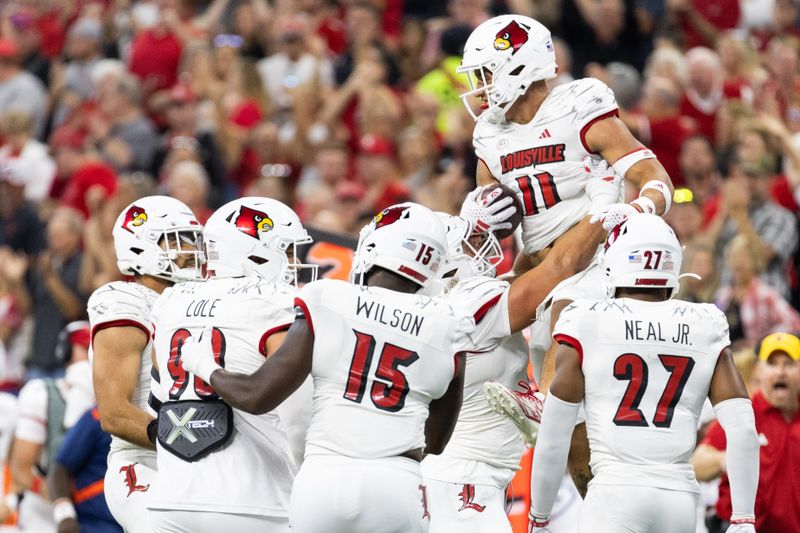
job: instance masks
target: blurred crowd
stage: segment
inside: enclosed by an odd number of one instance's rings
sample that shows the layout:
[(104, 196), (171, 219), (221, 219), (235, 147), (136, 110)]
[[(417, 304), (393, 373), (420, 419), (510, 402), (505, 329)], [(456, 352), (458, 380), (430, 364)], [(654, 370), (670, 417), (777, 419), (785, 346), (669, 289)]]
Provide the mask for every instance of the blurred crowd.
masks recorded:
[(668, 218), (686, 247), (685, 269), (701, 277), (683, 279), (679, 298), (716, 304), (728, 314), (735, 350), (747, 361), (760, 339), (774, 331), (800, 332), (797, 219), (800, 196), (800, 8), (794, 0), (6, 0), (0, 3), (0, 390), (16, 391), (26, 379), (63, 373), (54, 352), (58, 334), (67, 323), (85, 317), (87, 296), (105, 282), (119, 278), (111, 240), (111, 224), (123, 206), (142, 196), (156, 193), (172, 195), (191, 207), (202, 223), (220, 203), (244, 195), (269, 196), (291, 205), (309, 227), (352, 236), (377, 210), (408, 199), (454, 214), (473, 185), (477, 162), (471, 144), (473, 122), (459, 98), (469, 84), (456, 70), (464, 42), (474, 26), (497, 13), (514, 12), (537, 18), (554, 32), (559, 71), (554, 85), (587, 76), (600, 78), (615, 91), (622, 119), (668, 170), (677, 190)]

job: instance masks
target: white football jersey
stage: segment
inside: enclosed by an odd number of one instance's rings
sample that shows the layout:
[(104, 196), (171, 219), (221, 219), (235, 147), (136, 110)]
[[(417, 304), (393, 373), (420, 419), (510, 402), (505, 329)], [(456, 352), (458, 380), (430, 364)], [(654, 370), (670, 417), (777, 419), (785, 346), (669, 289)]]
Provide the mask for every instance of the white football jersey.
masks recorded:
[[(92, 293), (87, 305), (92, 339), (99, 330), (111, 327), (133, 326), (139, 328), (147, 335), (148, 341), (141, 353), (141, 360), (138, 381), (133, 393), (132, 404), (154, 416), (155, 412), (148, 406), (152, 365), (151, 357), (153, 332), (151, 318), (152, 308), (159, 294), (151, 289), (135, 282), (116, 281), (103, 285)], [(112, 435), (111, 450), (132, 449), (140, 450), (144, 453), (154, 453), (117, 437)], [(89, 353), (90, 360), (93, 360), (93, 350), (90, 344)]]
[(427, 455), (422, 464), (424, 477), (457, 483), (476, 484), (490, 484), (505, 488), (518, 468), (524, 446), (514, 425), (491, 408), (484, 394), (483, 386), (486, 381), (493, 380), (513, 390), (518, 388), (518, 381), (527, 381), (527, 369), (529, 358), (527, 343), (521, 333), (511, 334), (508, 311), (508, 283), (497, 279), (481, 276), (459, 283), (445, 297), (454, 308), (467, 312), (473, 316), (477, 327), (473, 336), (475, 353), (468, 354), (462, 407), (451, 439), (441, 455)]
[(585, 78), (555, 87), (544, 101), (531, 122), (524, 124), (508, 122), (495, 124), (479, 119), (473, 133), (473, 144), (477, 155), (486, 165), (494, 177), (517, 193), (525, 215), (522, 222), (522, 235), (525, 253), (530, 254), (545, 248), (588, 213), (591, 203), (584, 190), (588, 177), (582, 161), (588, 155), (592, 155), (585, 143), (585, 134), (590, 125), (597, 120), (617, 115), (618, 111), (614, 93), (602, 82), (593, 78)]
[(296, 303), (315, 335), (311, 376), (314, 383), (313, 412), (307, 438), (306, 454), (335, 454), (364, 459), (391, 457), (425, 446), (424, 429), (431, 401), (440, 398), (446, 391), (456, 371), (454, 358), (457, 353), (470, 350), (473, 343), (470, 336), (474, 328), (473, 317), (458, 314), (445, 300), (373, 287), (362, 287), (335, 280), (320, 280), (309, 284), (299, 291)]
[[(211, 386), (184, 370), (179, 360), (181, 344), (191, 335), (198, 336), (206, 325), (212, 325), (212, 344), (218, 364), (230, 371), (251, 374), (261, 366), (265, 359), (267, 338), (274, 333), (287, 330), (293, 321), (294, 287), (280, 283), (271, 283), (255, 276), (180, 283), (166, 290), (155, 304), (153, 314), (155, 333), (154, 346), (159, 372), (160, 396), (170, 401), (218, 398)], [(158, 445), (158, 482), (151, 500), (150, 508), (212, 511), (271, 516), (288, 516), (288, 504), (296, 468), (290, 454), (286, 435), (275, 412), (253, 415), (234, 409), (233, 434), (225, 446), (194, 462), (184, 461)]]
[(585, 380), (585, 408), (591, 453), (592, 483), (620, 485), (642, 485), (675, 490), (700, 491), (690, 461), (695, 446), (697, 425), (719, 355), (730, 344), (726, 317), (712, 304), (697, 304), (676, 300), (649, 302), (627, 298), (601, 300), (577, 300), (565, 308), (554, 330), (554, 339), (572, 345), (582, 354), (582, 369)]

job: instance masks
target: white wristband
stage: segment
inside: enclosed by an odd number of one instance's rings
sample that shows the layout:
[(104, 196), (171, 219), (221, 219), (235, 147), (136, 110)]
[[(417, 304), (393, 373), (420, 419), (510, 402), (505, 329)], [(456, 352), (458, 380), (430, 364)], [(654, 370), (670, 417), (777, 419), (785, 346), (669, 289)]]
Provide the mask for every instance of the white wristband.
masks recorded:
[(640, 190), (639, 198), (642, 198), (643, 193), (647, 190), (656, 190), (663, 196), (665, 203), (665, 208), (662, 216), (666, 214), (670, 209), (672, 201), (672, 194), (670, 191), (669, 187), (665, 182), (658, 180), (650, 180)]
[(223, 368), (212, 359), (210, 358), (204, 358), (200, 360), (196, 375), (198, 377), (208, 384), (211, 384), (210, 380), (213, 373), (215, 370)]
[(3, 500), (4, 505), (12, 512), (14, 512), (17, 510), (19, 503), (19, 498), (18, 494), (12, 492), (6, 495)]
[(630, 203), (640, 207), (643, 213), (648, 214), (656, 214), (656, 208), (654, 202), (649, 198), (640, 196), (640, 197)]
[(77, 515), (72, 502), (66, 499), (60, 499), (53, 505), (53, 517), (56, 524), (58, 524), (62, 521), (68, 518), (76, 519)]

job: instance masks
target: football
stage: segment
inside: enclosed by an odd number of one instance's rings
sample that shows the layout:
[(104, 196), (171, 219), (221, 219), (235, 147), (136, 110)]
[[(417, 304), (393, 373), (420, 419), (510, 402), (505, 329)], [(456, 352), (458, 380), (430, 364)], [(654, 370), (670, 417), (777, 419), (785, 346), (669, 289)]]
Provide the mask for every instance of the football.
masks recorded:
[(515, 212), (509, 220), (512, 224), (512, 229), (496, 230), (495, 233), (496, 237), (501, 240), (510, 236), (514, 233), (522, 221), (523, 215), (523, 211), (521, 203), (515, 192), (510, 188), (500, 183), (494, 183), (485, 186), (480, 196), (483, 199), (490, 195), (496, 189), (501, 189), (501, 196), (495, 201), (499, 201), (503, 197), (509, 197), (513, 200), (513, 204), (515, 208)]

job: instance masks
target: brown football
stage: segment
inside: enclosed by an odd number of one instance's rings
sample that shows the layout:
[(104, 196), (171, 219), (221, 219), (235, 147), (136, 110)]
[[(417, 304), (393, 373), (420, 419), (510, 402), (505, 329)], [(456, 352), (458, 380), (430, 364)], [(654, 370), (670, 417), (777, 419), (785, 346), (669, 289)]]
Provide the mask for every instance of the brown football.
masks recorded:
[(481, 198), (486, 197), (489, 193), (495, 189), (501, 189), (502, 191), (501, 197), (494, 201), (495, 202), (506, 196), (512, 198), (516, 211), (510, 220), (513, 228), (504, 230), (498, 230), (494, 232), (498, 239), (503, 239), (512, 235), (522, 221), (523, 215), (522, 207), (519, 199), (516, 194), (511, 188), (499, 183), (494, 183), (486, 186), (481, 194)]

